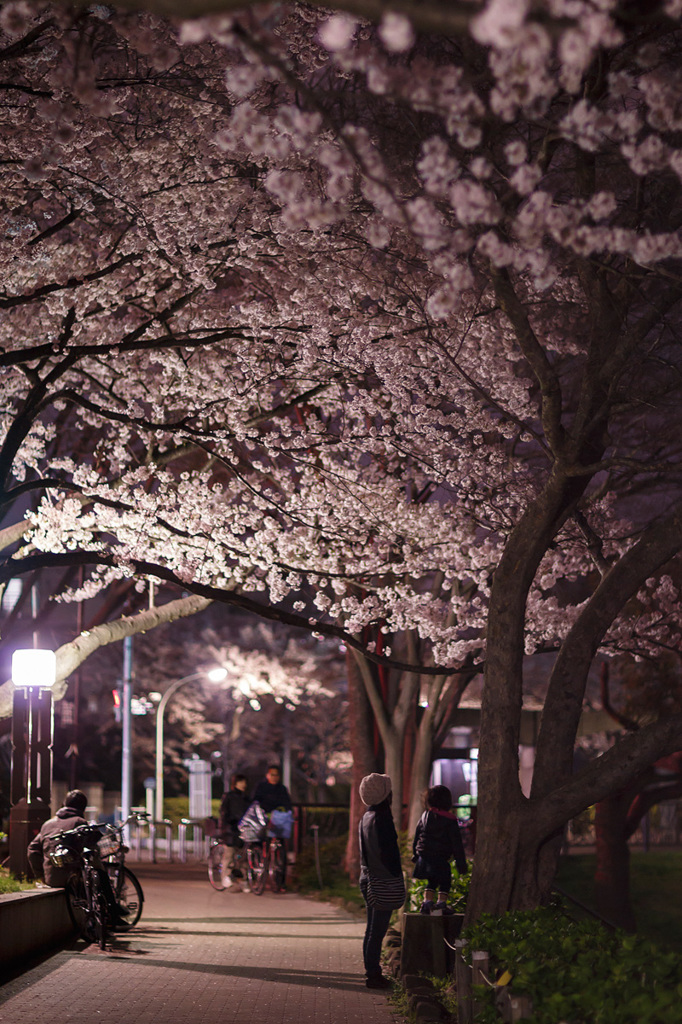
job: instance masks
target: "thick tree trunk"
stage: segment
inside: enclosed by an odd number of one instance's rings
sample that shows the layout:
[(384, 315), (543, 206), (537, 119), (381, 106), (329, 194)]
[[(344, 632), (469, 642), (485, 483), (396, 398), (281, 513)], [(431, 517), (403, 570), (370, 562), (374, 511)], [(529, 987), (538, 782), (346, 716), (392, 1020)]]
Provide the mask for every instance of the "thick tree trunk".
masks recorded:
[(373, 715), (360, 674), (356, 659), (351, 653), (347, 651), (346, 659), (349, 702), (349, 731), (352, 760), (352, 774), (349, 823), (349, 835), (346, 853), (346, 868), (352, 881), (357, 881), (359, 873), (358, 823), (365, 809), (359, 797), (358, 786), (364, 776), (380, 769), (379, 760), (374, 750), (373, 729)]
[(594, 881), (596, 906), (599, 913), (610, 921), (628, 931), (635, 932), (636, 924), (630, 898), (630, 852), (627, 840), (626, 822), (633, 795), (631, 788), (600, 801), (596, 806), (595, 817), (595, 829), (597, 864)]
[[(537, 831), (532, 824), (532, 818), (519, 800), (512, 798), (511, 794), (506, 810), (497, 814), (495, 823), (496, 841), (477, 843), (471, 890), (467, 906), (465, 923), (472, 923), (483, 913), (501, 915), (509, 910), (533, 908), (542, 903), (545, 895), (539, 886), (538, 857), (540, 845)], [(485, 809), (481, 831), (485, 836), (491, 825), (485, 818)]]

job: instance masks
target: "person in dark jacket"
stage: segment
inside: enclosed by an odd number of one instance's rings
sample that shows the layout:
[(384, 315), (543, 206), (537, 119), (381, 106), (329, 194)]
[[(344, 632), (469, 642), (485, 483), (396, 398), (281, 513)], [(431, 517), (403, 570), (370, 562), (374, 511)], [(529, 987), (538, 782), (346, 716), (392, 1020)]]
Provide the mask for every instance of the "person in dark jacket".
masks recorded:
[[(281, 781), (281, 774), (279, 765), (271, 764), (267, 769), (265, 778), (258, 783), (253, 798), (254, 802), (259, 803), (264, 812), (269, 815), (274, 810), (294, 811), (288, 788)], [(286, 854), (287, 844), (286, 839), (282, 838), (285, 851), (284, 871), (286, 871)], [(280, 886), (280, 891), (285, 891), (284, 877)]]
[(239, 840), (238, 825), (250, 804), (251, 800), (247, 792), (248, 782), (245, 775), (238, 773), (233, 776), (230, 789), (224, 793), (220, 807), (219, 827), (222, 838), (230, 845), (239, 845), (233, 841)]
[(39, 832), (27, 847), (28, 862), (35, 878), (44, 880), (50, 887), (64, 887), (72, 869), (64, 867), (60, 868), (53, 865), (48, 857), (58, 844), (56, 838), (61, 831), (68, 830), (87, 823), (84, 814), (87, 804), (87, 797), (81, 790), (74, 790), (67, 793), (64, 806), (57, 811), (55, 816), (44, 822)]
[(404, 881), (396, 831), (391, 811), (392, 784), (390, 776), (374, 773), (362, 779), (359, 789), (361, 800), (368, 808), (360, 821), (359, 832), (361, 869), (359, 884), (367, 909), (367, 923), (363, 943), (363, 957), (366, 974), (366, 987), (373, 989), (389, 988), (392, 982), (382, 974), (380, 960), (381, 948), (395, 905), (395, 895), (402, 886), (404, 900)]
[(285, 785), (281, 782), (281, 774), (279, 765), (274, 764), (267, 767), (265, 778), (258, 783), (252, 800), (259, 803), (265, 812), (269, 815), (274, 809), (292, 810), (292, 804), (289, 792)]
[(231, 874), (228, 869), (234, 860), (234, 851), (243, 847), (244, 843), (239, 835), (238, 825), (251, 803), (247, 790), (248, 782), (245, 775), (238, 773), (233, 776), (230, 789), (224, 793), (220, 806), (219, 821), (219, 829), (221, 837), (225, 841), (226, 845), (223, 867), (223, 883), (226, 888), (233, 887), (235, 891), (239, 891), (239, 883), (238, 879), (242, 877), (239, 870), (235, 868)]
[(453, 910), (446, 905), (451, 885), (451, 874), (450, 859), (454, 857), (459, 874), (467, 874), (468, 868), (456, 815), (452, 811), (452, 796), (448, 787), (440, 785), (428, 789), (426, 796), (426, 808), (417, 825), (413, 845), (414, 877), (427, 880), (428, 885), (420, 914), (453, 914)]

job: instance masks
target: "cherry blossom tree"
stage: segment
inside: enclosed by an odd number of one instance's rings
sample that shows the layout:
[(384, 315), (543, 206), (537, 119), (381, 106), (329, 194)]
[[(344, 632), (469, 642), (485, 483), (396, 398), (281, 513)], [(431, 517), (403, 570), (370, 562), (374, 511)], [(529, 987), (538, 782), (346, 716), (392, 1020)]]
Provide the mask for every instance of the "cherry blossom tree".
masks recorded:
[[(668, 567), (681, 547), (680, 439), (680, 9), (674, 0), (657, 7), (654, 28), (610, 0), (539, 4), (496, 0), (467, 10), (466, 25), (429, 35), (394, 10), (374, 25), (342, 13), (275, 5), (178, 25), (102, 7), (79, 13), (16, 2), (2, 8), (6, 191), (3, 243), (3, 502), (31, 504), (0, 578), (46, 566), (90, 566), (81, 597), (122, 577), (163, 579), (205, 600), (218, 600), (339, 638), (364, 658), (414, 677), (453, 679), (484, 663), (478, 844), (469, 915), (537, 904), (551, 885), (563, 822), (680, 746), (682, 720), (677, 713), (648, 724), (572, 776), (572, 753), (588, 670), (597, 651), (653, 652), (678, 641), (677, 591)], [(556, 651), (540, 730), (532, 792), (526, 799), (517, 781), (524, 652)], [(410, 632), (424, 644), (417, 662), (399, 639)], [(87, 453), (74, 460), (75, 439), (87, 441)]]
[[(609, 795), (596, 805), (594, 819), (596, 852), (595, 895), (597, 908), (603, 915), (623, 928), (635, 931), (636, 917), (630, 899), (630, 851), (628, 843), (646, 815), (655, 805), (682, 797), (682, 751), (677, 751), (648, 766), (623, 788)], [(621, 683), (619, 699), (612, 700), (610, 682), (610, 663), (604, 662), (601, 668), (601, 686), (602, 706), (620, 727), (630, 732), (637, 732), (641, 725), (659, 715), (678, 711), (682, 694), (679, 656), (667, 651), (653, 663), (649, 660), (634, 661), (629, 658), (618, 658), (615, 663), (616, 677)]]

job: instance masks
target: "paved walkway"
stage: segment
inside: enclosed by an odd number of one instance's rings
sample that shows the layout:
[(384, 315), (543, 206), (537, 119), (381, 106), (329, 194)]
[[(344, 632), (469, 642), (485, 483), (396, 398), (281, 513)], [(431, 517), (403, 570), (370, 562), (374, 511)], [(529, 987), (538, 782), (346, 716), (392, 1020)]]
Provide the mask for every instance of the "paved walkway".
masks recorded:
[(144, 886), (145, 904), (141, 922), (127, 934), (121, 933), (105, 952), (80, 940), (0, 987), (0, 1023), (5, 1024), (249, 1024), (396, 1024), (400, 1020), (382, 993), (365, 989), (361, 955), (364, 921), (335, 907), (287, 893), (256, 895), (213, 891), (202, 866), (130, 864)]

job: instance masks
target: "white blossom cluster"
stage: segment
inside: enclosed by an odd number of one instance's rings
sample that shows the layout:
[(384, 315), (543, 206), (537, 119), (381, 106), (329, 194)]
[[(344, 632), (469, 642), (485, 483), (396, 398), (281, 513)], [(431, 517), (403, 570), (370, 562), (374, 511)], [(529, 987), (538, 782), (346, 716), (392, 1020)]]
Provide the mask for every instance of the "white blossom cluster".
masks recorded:
[[(79, 596), (141, 571), (294, 609), (303, 622), (336, 624), (358, 637), (368, 625), (392, 634), (413, 629), (441, 664), (455, 666), (484, 650), (491, 581), (515, 526), (555, 472), (586, 483), (573, 515), (557, 524), (528, 592), (526, 650), (554, 647), (567, 634), (609, 563), (623, 554), (652, 519), (679, 498), (679, 271), (682, 174), (679, 25), (672, 22), (657, 44), (624, 37), (610, 0), (555, 0), (547, 6), (565, 28), (554, 36), (521, 0), (493, 0), (475, 20), (467, 43), (418, 36), (404, 16), (388, 14), (377, 28), (344, 15), (292, 8), (184, 23), (178, 30), (150, 16), (95, 9), (80, 15), (22, 1), (3, 5), (0, 24), (16, 88), (0, 88), (5, 195), (0, 210), (3, 501), (9, 506), (33, 495), (27, 539), (15, 562), (36, 552), (78, 556), (94, 568)], [(612, 628), (608, 642), (622, 649), (636, 622), (637, 643), (673, 642), (674, 585), (650, 585)], [(21, 43), (37, 30), (41, 46)]]

